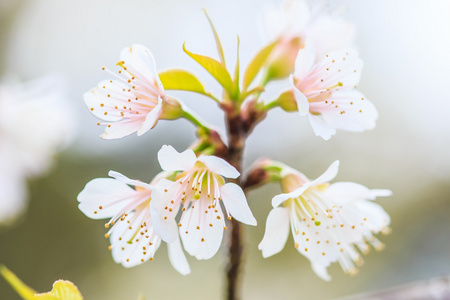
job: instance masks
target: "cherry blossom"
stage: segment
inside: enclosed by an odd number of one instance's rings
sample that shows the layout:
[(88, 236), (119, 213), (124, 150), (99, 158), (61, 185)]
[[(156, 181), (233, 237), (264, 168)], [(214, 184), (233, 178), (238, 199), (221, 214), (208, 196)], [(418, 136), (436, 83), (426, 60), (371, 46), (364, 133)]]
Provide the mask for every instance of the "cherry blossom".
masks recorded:
[(175, 218), (180, 208), (182, 212), (181, 218), (178, 224), (180, 234), (184, 247), (189, 254), (199, 259), (208, 259), (215, 255), (221, 244), (224, 229), (227, 229), (223, 210), (220, 204), (222, 201), (228, 220), (232, 217), (245, 224), (256, 225), (256, 221), (251, 212), (244, 193), (238, 185), (233, 183), (226, 183), (223, 177), (236, 178), (240, 175), (236, 169), (223, 159), (213, 156), (202, 155), (197, 158), (193, 151), (189, 149), (179, 154), (173, 147), (164, 145), (158, 153), (158, 159), (163, 170), (168, 171), (181, 171), (174, 182), (162, 179), (154, 191), (151, 207), (155, 229), (165, 241), (170, 242), (176, 238), (178, 234)]
[(309, 181), (303, 174), (291, 169), (286, 169), (282, 182), (284, 193), (276, 196), (272, 199), (273, 208), (267, 219), (265, 233), (259, 247), (264, 257), (269, 257), (279, 252), (283, 249), (288, 237), (290, 226), (294, 241), (294, 246), (299, 252), (310, 260), (313, 269), (318, 276), (325, 280), (331, 280), (326, 268), (333, 262), (338, 262), (346, 273), (355, 274), (363, 261), (359, 252), (368, 253), (371, 244), (376, 250), (381, 250), (385, 246), (373, 235), (382, 232), (389, 232), (390, 216), (378, 205), (372, 202), (377, 197), (391, 196), (390, 190), (371, 190), (361, 185), (350, 182), (340, 182), (329, 185), (329, 181), (337, 175), (339, 162), (335, 161), (323, 174), (313, 181)]
[(106, 125), (105, 132), (100, 136), (104, 139), (118, 139), (136, 132), (140, 136), (155, 126), (159, 119), (175, 119), (180, 117), (183, 111), (181, 102), (174, 98), (166, 95), (163, 87), (157, 73), (154, 58), (150, 51), (142, 45), (136, 44), (121, 51), (120, 60), (117, 64), (121, 69), (116, 74), (106, 68), (102, 68), (112, 74), (117, 79), (101, 81), (95, 88), (84, 94), (84, 101), (92, 113), (98, 118), (107, 122), (103, 123), (98, 122), (97, 125)]
[[(150, 205), (154, 185), (168, 174), (163, 173), (158, 176), (149, 184), (130, 179), (119, 173), (110, 170), (109, 175), (114, 178), (98, 178), (90, 181), (78, 196), (80, 210), (92, 219), (98, 219), (111, 218), (105, 225), (109, 230), (105, 237), (110, 237), (112, 254), (114, 261), (126, 267), (132, 267), (153, 259), (155, 254), (161, 243), (161, 237), (155, 232), (150, 212)], [(169, 258), (174, 268), (183, 275), (190, 273), (189, 265), (185, 257), (178, 236), (168, 246)]]
[(294, 76), (292, 77), (295, 99), (300, 115), (308, 115), (310, 122), (315, 134), (327, 140), (336, 133), (336, 129), (358, 132), (374, 128), (378, 113), (373, 104), (360, 92), (355, 89), (360, 80), (363, 63), (354, 50), (342, 50), (325, 55), (322, 60), (316, 63), (316, 58), (311, 46), (306, 46), (298, 52)]

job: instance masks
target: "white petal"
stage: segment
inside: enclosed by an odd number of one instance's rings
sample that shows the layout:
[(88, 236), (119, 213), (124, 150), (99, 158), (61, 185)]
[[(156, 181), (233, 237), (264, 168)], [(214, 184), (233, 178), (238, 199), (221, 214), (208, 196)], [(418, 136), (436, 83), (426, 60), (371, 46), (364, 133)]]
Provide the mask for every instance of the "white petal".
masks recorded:
[(181, 153), (179, 153), (171, 146), (163, 145), (161, 149), (159, 150), (158, 155), (158, 160), (160, 164), (162, 169), (166, 171), (183, 171), (192, 169), (197, 160), (195, 153), (190, 149), (188, 149)]
[(377, 197), (388, 197), (393, 195), (392, 191), (385, 189), (371, 189), (372, 198), (369, 199), (375, 199)]
[(281, 251), (284, 247), (288, 237), (289, 229), (289, 209), (282, 207), (278, 207), (273, 209), (272, 209), (267, 218), (265, 231), (264, 236), (258, 247), (259, 250), (262, 250), (262, 254), (264, 258), (269, 257)]
[[(90, 90), (83, 95), (84, 101), (86, 105), (90, 110), (93, 115), (103, 120), (108, 121), (118, 121), (124, 118), (120, 115), (120, 111), (114, 111), (112, 108), (121, 103), (110, 96), (109, 98), (108, 95), (114, 94), (114, 90), (112, 90), (115, 84), (120, 85), (122, 83), (115, 81), (111, 84), (111, 82), (107, 81), (101, 81), (97, 87)], [(105, 89), (102, 89), (104, 85)], [(107, 85), (109, 89), (106, 89)]]
[(312, 182), (309, 182), (294, 191), (290, 193), (286, 193), (277, 195), (272, 199), (272, 205), (274, 208), (278, 206), (285, 201), (292, 198), (296, 198), (303, 194), (312, 184)]
[(160, 101), (147, 115), (144, 122), (143, 122), (141, 126), (137, 132), (137, 135), (140, 136), (145, 133), (156, 125), (160, 117), (163, 112), (162, 109), (162, 105)]
[(247, 200), (243, 191), (237, 184), (231, 183), (227, 183), (220, 188), (221, 197), (226, 208), (229, 213), (237, 220), (243, 223), (250, 225), (256, 226), (257, 222), (252, 213), (248, 205)]
[(311, 266), (313, 270), (316, 274), (317, 275), (322, 279), (326, 281), (330, 281), (331, 280), (331, 276), (328, 274), (327, 270), (327, 266), (319, 265), (320, 264), (311, 263)]
[(392, 192), (389, 190), (371, 190), (364, 186), (356, 183), (350, 182), (340, 182), (330, 185), (324, 192), (324, 194), (338, 204), (341, 205), (347, 204), (355, 201), (366, 200), (374, 200), (378, 197), (384, 197), (391, 196)]
[[(211, 213), (205, 214), (203, 216), (203, 226), (200, 230), (203, 234), (200, 236), (204, 238), (204, 242), (201, 242), (200, 246), (200, 250), (195, 257), (198, 259), (202, 259), (206, 260), (212, 258), (218, 251), (221, 245), (223, 237), (224, 227), (224, 218), (221, 208), (220, 210), (217, 206), (218, 212), (213, 214), (213, 210), (210, 210)], [(200, 214), (206, 210), (208, 202), (203, 200), (203, 211), (200, 207)], [(220, 219), (217, 219), (217, 216), (220, 216)]]
[(180, 221), (182, 225), (180, 228), (180, 235), (185, 249), (190, 255), (195, 256), (199, 253), (201, 245), (201, 232), (195, 227), (200, 226), (198, 221), (200, 218), (200, 214), (199, 216), (200, 209), (199, 205), (194, 205), (194, 209), (190, 207), (184, 212)]
[(80, 193), (77, 198), (80, 203), (78, 208), (87, 216), (94, 219), (99, 219), (112, 217), (115, 215), (127, 205), (134, 200), (139, 193), (124, 183), (111, 178), (97, 178), (87, 183), (85, 187)]
[(200, 156), (198, 160), (202, 162), (207, 166), (210, 171), (221, 175), (228, 178), (237, 178), (240, 174), (235, 168), (226, 161), (224, 159), (214, 156)]
[(332, 180), (336, 177), (339, 170), (339, 161), (337, 160), (333, 162), (324, 173), (312, 182), (312, 185), (318, 185), (330, 182)]
[(297, 105), (299, 114), (302, 116), (308, 114), (309, 110), (309, 102), (307, 98), (295, 85), (293, 76), (290, 77), (291, 84), (293, 87), (294, 95)]
[(110, 139), (118, 139), (132, 134), (138, 131), (141, 126), (141, 122), (137, 121), (131, 122), (125, 121), (123, 122), (119, 122), (111, 124), (110, 124), (105, 128), (105, 132), (100, 136), (103, 139), (109, 140)]
[(118, 172), (114, 171), (110, 170), (112, 171), (109, 171), (108, 176), (112, 177), (121, 182), (123, 182), (129, 185), (142, 187), (148, 190), (152, 190), (153, 188), (152, 186), (146, 183), (136, 180), (130, 179), (122, 174)]
[(309, 114), (309, 120), (314, 132), (316, 136), (320, 136), (321, 137), (325, 140), (329, 140), (333, 134), (334, 135), (336, 133), (336, 129), (332, 126), (326, 123), (320, 116), (316, 116), (311, 114)]
[(180, 242), (179, 238), (178, 238), (173, 242), (168, 244), (168, 251), (169, 259), (172, 265), (175, 269), (176, 270), (183, 275), (188, 275), (191, 271)]
[[(356, 90), (352, 89), (353, 90), (345, 90), (334, 92), (327, 100), (339, 103), (339, 108), (326, 110), (321, 113), (324, 122), (337, 129), (355, 132), (359, 132), (372, 129), (375, 127), (378, 116), (378, 113), (374, 105), (370, 101), (365, 98), (363, 94)], [(343, 111), (346, 113), (341, 113)]]
[(143, 263), (153, 257), (159, 247), (162, 239), (154, 233), (151, 221), (149, 217), (148, 208), (146, 208), (128, 214), (128, 215), (123, 221), (119, 219), (112, 229), (111, 237), (112, 253), (115, 262), (120, 263), (125, 267), (129, 268)]
[(375, 203), (367, 201), (358, 201), (352, 205), (359, 213), (367, 218), (367, 221), (363, 223), (372, 231), (376, 233), (388, 226), (391, 222), (390, 217), (383, 208), (379, 205)]
[(152, 208), (152, 204), (154, 201), (153, 199), (150, 204), (151, 205), (150, 210), (154, 230), (165, 242), (170, 243), (176, 240), (178, 236), (178, 233), (176, 221), (172, 218), (165, 220), (158, 210)]
[(162, 235), (165, 241), (169, 238), (169, 242), (173, 241), (172, 237), (175, 232), (171, 232), (170, 239), (167, 235), (167, 233), (159, 232), (160, 226), (161, 225), (166, 229), (167, 223), (171, 223), (175, 219), (180, 207), (181, 199), (178, 199), (181, 197), (179, 187), (180, 189), (180, 185), (176, 183), (166, 179), (161, 179), (157, 185), (153, 188), (152, 195), (152, 200), (150, 204), (151, 209), (156, 211), (158, 214), (162, 223), (163, 224), (159, 224), (155, 219), (155, 226), (158, 234)]

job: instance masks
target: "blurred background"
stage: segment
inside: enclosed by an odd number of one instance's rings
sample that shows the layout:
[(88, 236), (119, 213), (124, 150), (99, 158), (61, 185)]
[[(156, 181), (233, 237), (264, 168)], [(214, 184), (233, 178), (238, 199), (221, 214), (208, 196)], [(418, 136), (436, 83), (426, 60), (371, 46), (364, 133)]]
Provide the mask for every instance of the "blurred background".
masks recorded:
[[(221, 94), (218, 85), (181, 50), (183, 41), (191, 51), (217, 57), (213, 37), (201, 8), (207, 8), (224, 44), (227, 61), (234, 63), (237, 33), (241, 42), (241, 64), (246, 65), (263, 44), (257, 19), (260, 7), (278, 0), (189, 0), (134, 0), (122, 1), (100, 0), (0, 0), (0, 75), (13, 74), (25, 81), (50, 73), (63, 75), (68, 81), (68, 100), (79, 125), (78, 136), (71, 146), (57, 156), (51, 170), (46, 175), (27, 181), (29, 208), (13, 225), (0, 227), (0, 264), (5, 264), (25, 282), (38, 291), (48, 291), (56, 279), (72, 280), (87, 299), (135, 299), (142, 293), (149, 299), (170, 299), (182, 296), (188, 299), (221, 299), (223, 295), (224, 250), (207, 262), (188, 257), (193, 272), (187, 277), (180, 276), (169, 264), (165, 245), (161, 246), (153, 261), (131, 269), (115, 264), (108, 250), (109, 241), (104, 238), (104, 222), (89, 219), (78, 210), (76, 197), (89, 180), (106, 176), (109, 170), (118, 171), (132, 178), (149, 181), (160, 169), (155, 155), (163, 144), (171, 144), (181, 152), (195, 140), (195, 130), (186, 121), (160, 122), (156, 128), (139, 138), (135, 134), (120, 140), (106, 141), (97, 137), (103, 132), (82, 102), (82, 94), (109, 76), (100, 67), (113, 69), (122, 48), (138, 42), (146, 46), (154, 53), (158, 69), (181, 67), (193, 71), (216, 94)], [(335, 0), (331, 5), (341, 9), (346, 19), (354, 22), (357, 29), (356, 43), (365, 64), (359, 89), (376, 105), (380, 116), (375, 130), (359, 134), (340, 131), (328, 141), (315, 137), (306, 118), (274, 110), (249, 138), (244, 158), (246, 167), (262, 155), (291, 164), (311, 178), (316, 178), (336, 159), (342, 161), (337, 181), (354, 181), (372, 188), (389, 188), (395, 195), (378, 201), (392, 217), (392, 235), (379, 237), (387, 245), (384, 251), (369, 254), (356, 277), (346, 276), (337, 264), (330, 267), (331, 282), (324, 282), (313, 273), (308, 260), (295, 251), (291, 239), (280, 254), (264, 260), (256, 247), (263, 237), (266, 216), (271, 208), (270, 197), (280, 192), (278, 186), (270, 185), (249, 193), (249, 203), (259, 224), (256, 228), (246, 227), (246, 253), (242, 299), (329, 299), (387, 288), (416, 280), (426, 279), (450, 273), (450, 56), (450, 2), (443, 0), (381, 0), (377, 1)], [(221, 115), (212, 101), (194, 94), (170, 93), (181, 98), (208, 122), (223, 128)], [(20, 299), (4, 281), (0, 280), (0, 299)], [(268, 86), (267, 100), (276, 95), (277, 87), (287, 86), (286, 81)]]

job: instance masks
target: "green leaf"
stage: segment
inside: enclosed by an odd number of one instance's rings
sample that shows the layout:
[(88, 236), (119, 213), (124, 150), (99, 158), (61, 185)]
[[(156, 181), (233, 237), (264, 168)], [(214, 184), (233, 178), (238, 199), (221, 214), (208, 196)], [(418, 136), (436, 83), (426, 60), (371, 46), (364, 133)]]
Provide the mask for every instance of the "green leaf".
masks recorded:
[(225, 59), (222, 45), (221, 44), (218, 34), (205, 8), (203, 10), (208, 21), (213, 32), (214, 37), (215, 39), (216, 45), (219, 55), (221, 61), (224, 66), (226, 67)]
[(180, 69), (172, 69), (163, 71), (158, 74), (161, 81), (165, 90), (178, 90), (189, 91), (198, 93), (203, 94), (207, 94), (203, 85), (193, 74), (187, 71)]
[(216, 79), (227, 92), (229, 95), (233, 95), (233, 83), (230, 75), (222, 63), (210, 57), (205, 56), (193, 53), (187, 50), (183, 42), (183, 48), (184, 52), (197, 62)]
[(276, 41), (268, 45), (258, 52), (251, 62), (250, 63), (247, 68), (244, 75), (243, 88), (245, 90), (247, 89), (266, 62), (269, 56), (276, 45), (277, 45), (278, 41)]

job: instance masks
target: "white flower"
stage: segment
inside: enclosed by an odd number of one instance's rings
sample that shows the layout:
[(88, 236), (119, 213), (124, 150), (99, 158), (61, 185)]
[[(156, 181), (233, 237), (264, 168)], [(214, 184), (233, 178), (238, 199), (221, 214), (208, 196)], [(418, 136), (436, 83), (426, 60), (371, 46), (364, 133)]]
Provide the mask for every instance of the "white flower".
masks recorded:
[[(153, 187), (164, 175), (157, 176), (150, 185), (136, 180), (132, 180), (117, 172), (110, 171), (108, 175), (114, 178), (98, 178), (90, 181), (78, 196), (80, 210), (90, 218), (97, 219), (110, 218), (109, 222), (105, 224), (105, 228), (111, 228), (105, 236), (110, 237), (112, 254), (114, 261), (126, 267), (133, 267), (153, 258), (161, 242), (161, 237), (155, 233), (150, 212), (150, 205)], [(184, 255), (178, 236), (168, 246), (169, 258), (174, 268), (183, 275), (190, 273), (190, 268)]]
[(358, 132), (374, 128), (378, 114), (376, 109), (370, 101), (366, 99), (364, 95), (355, 89), (360, 80), (363, 63), (354, 50), (343, 50), (325, 55), (322, 60), (316, 63), (316, 57), (311, 46), (307, 46), (298, 52), (293, 80), (295, 99), (297, 103), (298, 110), (301, 115), (308, 115), (310, 122), (315, 134), (327, 140), (336, 133), (336, 129)]
[(256, 225), (256, 221), (249, 209), (245, 195), (241, 188), (233, 183), (226, 183), (223, 177), (234, 178), (239, 177), (239, 172), (224, 160), (214, 156), (201, 156), (197, 158), (193, 151), (189, 149), (181, 153), (177, 152), (173, 147), (164, 145), (158, 153), (158, 159), (163, 170), (170, 171), (184, 171), (177, 175), (176, 181), (161, 180), (154, 192), (151, 206), (155, 229), (168, 242), (172, 241), (178, 235), (175, 218), (181, 206), (182, 208), (181, 220), (178, 225), (184, 247), (188, 253), (199, 259), (208, 259), (214, 256), (220, 246), (226, 225), (220, 202), (223, 202), (228, 218), (231, 219), (230, 215), (239, 221), (251, 225)]
[(287, 193), (275, 196), (272, 200), (273, 209), (267, 219), (265, 235), (259, 246), (264, 257), (268, 257), (277, 253), (283, 249), (288, 237), (290, 226), (297, 250), (310, 260), (313, 269), (318, 276), (325, 280), (331, 280), (326, 268), (333, 262), (339, 262), (344, 271), (351, 274), (355, 274), (358, 266), (362, 264), (362, 259), (357, 249), (366, 254), (369, 249), (368, 243), (380, 251), (384, 245), (373, 235), (382, 231), (387, 233), (390, 222), (389, 215), (378, 205), (370, 201), (378, 197), (390, 196), (391, 192), (387, 190), (371, 190), (359, 184), (348, 182), (341, 182), (330, 185), (327, 183), (337, 175), (339, 162), (335, 161), (317, 180), (310, 181), (302, 174), (290, 169), (282, 181), (284, 189)]
[(262, 13), (261, 23), (264, 35), (270, 40), (299, 38), (304, 42), (307, 40), (314, 44), (314, 48), (319, 56), (329, 52), (351, 46), (354, 40), (355, 30), (353, 24), (341, 18), (336, 14), (328, 14), (324, 10), (317, 6), (310, 7), (306, 0), (287, 0), (279, 7), (267, 7)]
[(74, 131), (73, 129), (74, 119), (65, 97), (62, 79), (50, 76), (46, 76), (23, 84), (3, 82), (0, 87), (0, 223), (7, 223), (11, 221), (25, 209), (26, 189), (26, 180), (32, 177), (40, 175), (47, 171), (53, 162), (54, 155), (64, 147), (72, 139)]
[(97, 87), (84, 94), (84, 101), (94, 115), (99, 118), (106, 121), (108, 123), (97, 123), (97, 125), (106, 125), (105, 133), (100, 136), (105, 139), (114, 139), (121, 138), (136, 132), (140, 136), (155, 126), (159, 119), (163, 118), (170, 119), (179, 118), (182, 111), (181, 103), (177, 100), (166, 95), (157, 73), (154, 59), (151, 53), (148, 49), (141, 45), (137, 44), (123, 49), (120, 56), (121, 60), (116, 64), (121, 68), (118, 75), (104, 68), (118, 79), (116, 80), (105, 80), (99, 83)]

